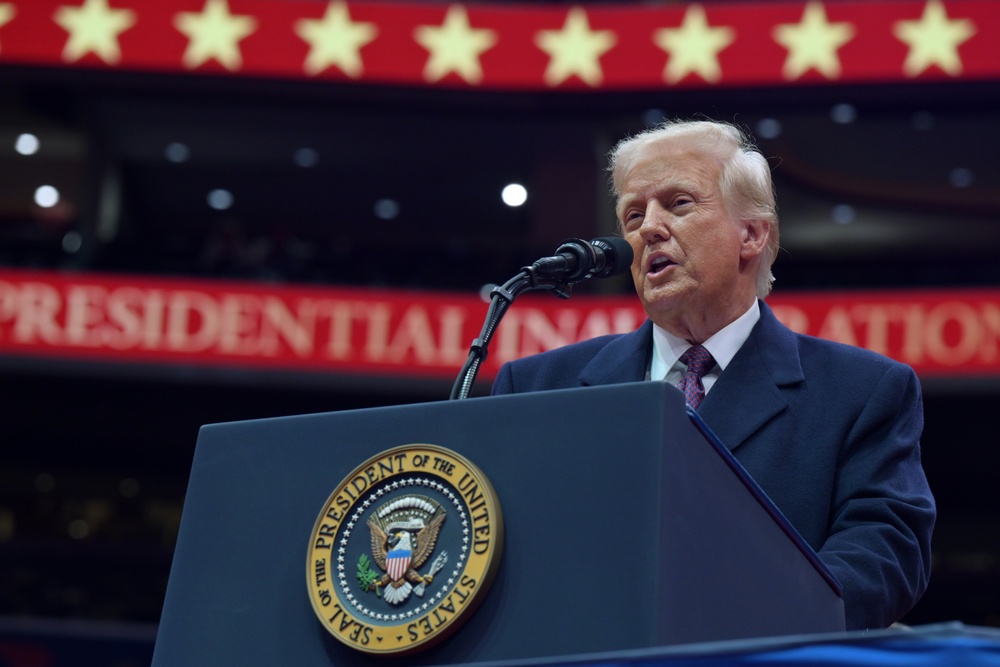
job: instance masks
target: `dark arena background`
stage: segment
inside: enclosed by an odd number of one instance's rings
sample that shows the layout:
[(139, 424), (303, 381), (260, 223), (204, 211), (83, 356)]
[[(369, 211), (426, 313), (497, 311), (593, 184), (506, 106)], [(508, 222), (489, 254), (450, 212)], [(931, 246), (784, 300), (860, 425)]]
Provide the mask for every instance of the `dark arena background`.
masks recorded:
[[(148, 664), (162, 604), (199, 426), (207, 423), (445, 400), (486, 311), (482, 295), (570, 237), (587, 239), (616, 233), (604, 156), (617, 140), (667, 118), (714, 118), (747, 128), (772, 164), (783, 238), (771, 303), (803, 331), (879, 350), (913, 366), (922, 380), (925, 405), (924, 464), (939, 506), (931, 588), (904, 622), (1000, 626), (1000, 424), (1000, 137), (1000, 4), (967, 1), (616, 3), (382, 3), (261, 0), (0, 0), (0, 665)], [(501, 361), (602, 333), (633, 328), (643, 320), (628, 280), (582, 282), (568, 301), (544, 293), (515, 304), (473, 392), (483, 396)], [(66, 646), (91, 641), (93, 656), (62, 663)]]

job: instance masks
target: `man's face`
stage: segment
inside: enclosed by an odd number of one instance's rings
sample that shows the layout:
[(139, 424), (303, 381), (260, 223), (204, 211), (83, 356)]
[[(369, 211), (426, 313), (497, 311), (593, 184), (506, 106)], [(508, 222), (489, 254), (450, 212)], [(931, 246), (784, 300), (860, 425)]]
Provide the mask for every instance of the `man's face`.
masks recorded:
[(748, 308), (745, 279), (741, 279), (741, 229), (729, 214), (719, 186), (720, 164), (711, 156), (691, 149), (681, 141), (669, 140), (651, 146), (624, 177), (616, 211), (626, 239), (634, 250), (634, 259), (631, 270), (636, 290), (647, 313), (653, 321), (675, 334), (690, 340), (702, 333), (710, 335), (720, 319), (726, 324)]

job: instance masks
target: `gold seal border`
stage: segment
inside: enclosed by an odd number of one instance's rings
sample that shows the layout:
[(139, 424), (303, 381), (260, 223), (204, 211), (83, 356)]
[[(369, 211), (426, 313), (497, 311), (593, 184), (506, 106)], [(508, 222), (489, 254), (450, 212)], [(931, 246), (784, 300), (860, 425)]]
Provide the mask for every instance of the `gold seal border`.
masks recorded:
[[(476, 465), (456, 452), (434, 444), (407, 444), (384, 451), (368, 459), (343, 479), (324, 504), (311, 532), (306, 562), (306, 575), (310, 601), (317, 617), (330, 634), (353, 649), (372, 654), (405, 654), (425, 649), (448, 636), (469, 618), (485, 597), (499, 567), (504, 535), (502, 511), (496, 494), (488, 479)], [(425, 612), (413, 616), (402, 623), (374, 625), (342, 601), (335, 589), (337, 585), (336, 544), (357, 504), (375, 487), (414, 476), (424, 479), (436, 478), (457, 490), (470, 522), (470, 546), (464, 567), (446, 596)]]

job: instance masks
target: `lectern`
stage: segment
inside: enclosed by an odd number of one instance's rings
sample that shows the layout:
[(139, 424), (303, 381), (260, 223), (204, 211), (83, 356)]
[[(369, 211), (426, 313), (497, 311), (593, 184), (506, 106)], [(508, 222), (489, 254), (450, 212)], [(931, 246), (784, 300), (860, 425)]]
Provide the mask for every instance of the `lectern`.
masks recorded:
[[(678, 390), (663, 383), (628, 384), (206, 425), (200, 431), (154, 654), (154, 666), (229, 665), (437, 665), (564, 656), (694, 642), (844, 630), (843, 607), (834, 579), (733, 457), (687, 409)], [(499, 570), (478, 608), (456, 632), (426, 650), (401, 657), (372, 657), (337, 640), (316, 616), (307, 589), (307, 553), (319, 513), (337, 485), (362, 462), (389, 449), (412, 443), (439, 446), (463, 455), (488, 477), (502, 508), (505, 533)]]

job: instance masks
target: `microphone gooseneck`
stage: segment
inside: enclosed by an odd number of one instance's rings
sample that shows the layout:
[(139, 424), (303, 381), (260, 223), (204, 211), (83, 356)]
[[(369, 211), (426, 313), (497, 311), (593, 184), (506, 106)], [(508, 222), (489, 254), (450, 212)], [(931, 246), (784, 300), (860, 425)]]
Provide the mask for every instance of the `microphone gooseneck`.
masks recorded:
[(480, 367), (487, 357), (488, 346), (503, 316), (515, 298), (526, 291), (546, 289), (563, 298), (569, 298), (572, 291), (572, 284), (591, 277), (602, 278), (620, 274), (628, 270), (633, 260), (633, 248), (621, 237), (601, 237), (588, 242), (575, 238), (564, 241), (556, 250), (555, 255), (539, 259), (502, 285), (492, 289), (490, 293), (490, 304), (480, 335), (472, 342), (468, 357), (453, 386), (450, 399), (463, 399), (469, 396)]

